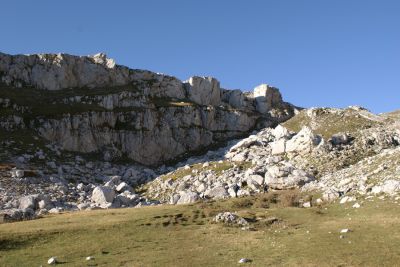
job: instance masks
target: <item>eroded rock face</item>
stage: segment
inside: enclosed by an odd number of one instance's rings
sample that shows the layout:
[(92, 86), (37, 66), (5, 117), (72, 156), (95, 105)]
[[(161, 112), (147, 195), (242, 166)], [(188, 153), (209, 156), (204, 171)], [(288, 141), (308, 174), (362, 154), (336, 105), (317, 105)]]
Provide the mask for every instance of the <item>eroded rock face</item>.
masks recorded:
[(278, 89), (270, 86), (266, 84), (261, 84), (254, 89), (254, 97), (256, 101), (256, 106), (257, 110), (261, 113), (265, 113), (275, 107), (281, 103), (282, 103), (282, 98), (280, 93)]
[[(64, 150), (87, 153), (100, 152), (103, 160), (109, 161), (123, 157), (127, 157), (141, 164), (154, 166), (179, 157), (188, 152), (193, 152), (234, 137), (242, 136), (261, 125), (274, 125), (291, 117), (294, 113), (294, 107), (282, 101), (279, 91), (275, 88), (262, 86), (256, 88), (255, 93), (244, 93), (239, 90), (222, 89), (218, 80), (211, 77), (192, 77), (185, 83), (174, 77), (142, 70), (136, 70), (118, 65), (102, 53), (91, 56), (75, 56), (64, 54), (12, 55), (0, 54), (0, 81), (4, 88), (4, 92), (18, 89), (20, 96), (0, 98), (0, 108), (11, 109), (19, 116), (0, 116), (0, 128), (10, 131), (28, 129), (49, 141), (60, 145)], [(34, 95), (25, 96), (24, 92), (33, 91)], [(29, 101), (19, 101), (26, 97)]]
[(83, 57), (67, 55), (68, 54), (43, 54), (23, 56), (24, 55), (13, 56), (4, 54), (0, 54), (0, 72), (4, 73), (1, 81), (20, 87), (24, 84), (28, 84), (38, 88), (50, 90), (57, 90), (66, 88), (83, 87), (100, 87), (112, 85), (120, 85), (127, 84), (130, 78), (128, 68), (116, 66), (115, 62), (111, 59), (107, 58), (105, 54), (100, 53), (93, 56)]
[(200, 105), (211, 105), (215, 106), (219, 105), (221, 102), (220, 96), (221, 98), (220, 84), (215, 78), (209, 77), (200, 77), (194, 76), (189, 79), (186, 85), (188, 96), (190, 100)]

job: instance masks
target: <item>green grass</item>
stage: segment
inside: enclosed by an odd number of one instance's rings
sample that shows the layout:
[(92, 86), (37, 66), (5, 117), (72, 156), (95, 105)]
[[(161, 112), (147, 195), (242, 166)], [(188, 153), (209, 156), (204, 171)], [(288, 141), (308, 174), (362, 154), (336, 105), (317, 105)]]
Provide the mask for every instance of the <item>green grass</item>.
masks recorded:
[(292, 118), (282, 124), (285, 127), (290, 130), (295, 132), (299, 132), (303, 126), (307, 126), (311, 128), (316, 134), (320, 134), (323, 138), (328, 139), (334, 134), (343, 132), (347, 132), (352, 134), (356, 134), (360, 130), (369, 128), (378, 125), (378, 122), (370, 120), (366, 118), (359, 115), (357, 111), (350, 109), (341, 110), (336, 113), (334, 112), (330, 112), (329, 110), (320, 108), (316, 110), (316, 117), (317, 118), (313, 119), (307, 115), (307, 110), (302, 111), (298, 114)]
[(178, 107), (195, 106), (199, 106), (192, 102), (191, 101), (186, 99), (178, 100), (170, 98), (164, 97), (153, 97), (152, 96), (151, 101), (156, 107)]
[[(0, 98), (7, 98), (19, 106), (28, 107), (30, 112), (22, 114), (16, 114), (15, 110), (12, 114), (20, 115), (27, 119), (31, 119), (37, 116), (56, 117), (63, 114), (76, 114), (84, 112), (89, 112), (93, 111), (97, 112), (106, 111), (106, 109), (100, 106), (95, 103), (91, 104), (80, 103), (64, 104), (61, 100), (71, 97), (77, 96), (96, 97), (100, 95), (106, 95), (123, 92), (124, 91), (139, 92), (137, 87), (132, 84), (121, 86), (98, 88), (88, 89), (90, 88), (75, 88), (51, 91), (38, 89), (30, 87), (16, 88), (2, 84), (0, 84)], [(2, 108), (0, 111), (0, 115), (9, 115), (9, 109)]]
[[(238, 260), (243, 257), (249, 258), (253, 261), (246, 265), (253, 266), (392, 266), (399, 264), (400, 256), (398, 250), (400, 239), (398, 204), (376, 200), (373, 202), (365, 202), (360, 209), (353, 209), (348, 205), (333, 204), (325, 207), (316, 207), (305, 209), (272, 205), (269, 209), (257, 208), (252, 206), (238, 207), (233, 200), (177, 206), (164, 206), (133, 209), (105, 210), (70, 213), (48, 216), (39, 220), (0, 225), (0, 266), (34, 266), (45, 265), (48, 258), (55, 255), (65, 266), (112, 266), (238, 266)], [(211, 219), (218, 211), (236, 210), (245, 217), (258, 218), (258, 222), (254, 223), (255, 231), (244, 231), (239, 228), (210, 223)], [(280, 223), (274, 224), (266, 223), (270, 217), (280, 218)], [(352, 232), (344, 234), (345, 238), (339, 238), (342, 228), (350, 228)], [(86, 256), (94, 256), (96, 260), (89, 262), (85, 261)]]

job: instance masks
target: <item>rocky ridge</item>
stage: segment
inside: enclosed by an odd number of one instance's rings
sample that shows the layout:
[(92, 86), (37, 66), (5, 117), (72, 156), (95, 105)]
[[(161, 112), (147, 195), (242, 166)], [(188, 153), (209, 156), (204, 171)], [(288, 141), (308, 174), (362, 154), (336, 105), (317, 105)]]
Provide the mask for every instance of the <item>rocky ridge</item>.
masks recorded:
[(104, 54), (81, 57), (64, 54), (12, 55), (0, 54), (0, 105), (1, 109), (0, 128), (5, 135), (26, 132), (31, 136), (33, 132), (48, 142), (58, 144), (63, 150), (86, 153), (101, 153), (106, 161), (125, 157), (144, 165), (161, 165), (165, 162), (181, 157), (188, 153), (198, 151), (231, 138), (246, 135), (250, 130), (264, 126), (274, 125), (291, 117), (296, 110), (294, 106), (284, 102), (278, 90), (267, 85), (256, 87), (254, 92), (243, 93), (239, 90), (224, 90), (215, 78), (195, 76), (183, 82), (174, 77), (142, 70), (136, 70), (118, 65)]

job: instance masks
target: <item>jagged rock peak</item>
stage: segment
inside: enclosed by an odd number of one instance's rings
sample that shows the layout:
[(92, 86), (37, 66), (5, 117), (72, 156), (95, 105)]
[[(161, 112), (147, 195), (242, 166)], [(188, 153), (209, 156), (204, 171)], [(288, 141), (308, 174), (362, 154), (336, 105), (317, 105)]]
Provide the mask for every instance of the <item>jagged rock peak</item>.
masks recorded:
[(62, 53), (54, 54), (13, 55), (8, 55), (0, 52), (0, 67), (1, 81), (9, 85), (20, 87), (27, 85), (41, 89), (52, 90), (58, 90), (68, 88), (96, 87), (127, 84), (131, 79), (129, 76), (129, 69), (125, 67), (116, 65), (115, 61), (109, 58), (103, 53), (99, 53), (92, 56), (76, 56)]

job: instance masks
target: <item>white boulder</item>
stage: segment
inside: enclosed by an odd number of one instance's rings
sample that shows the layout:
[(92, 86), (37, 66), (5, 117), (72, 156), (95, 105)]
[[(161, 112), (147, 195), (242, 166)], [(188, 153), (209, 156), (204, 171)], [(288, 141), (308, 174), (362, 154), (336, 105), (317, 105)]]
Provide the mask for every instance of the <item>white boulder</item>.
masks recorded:
[(115, 193), (113, 189), (109, 187), (105, 186), (98, 186), (96, 187), (95, 187), (92, 193), (91, 200), (97, 204), (102, 205), (106, 205), (113, 202), (115, 195)]

